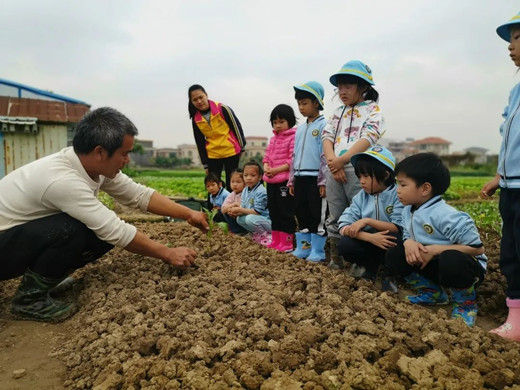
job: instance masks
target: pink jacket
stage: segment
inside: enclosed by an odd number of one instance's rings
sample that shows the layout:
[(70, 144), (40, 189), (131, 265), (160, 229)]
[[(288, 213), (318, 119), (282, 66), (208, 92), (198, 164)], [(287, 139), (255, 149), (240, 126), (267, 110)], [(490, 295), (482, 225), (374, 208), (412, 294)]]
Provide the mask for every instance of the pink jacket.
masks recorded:
[[(281, 165), (286, 164), (291, 165), (292, 161), (296, 128), (291, 128), (278, 133), (273, 130), (273, 134), (266, 149), (265, 155), (263, 159), (263, 163), (268, 163), (271, 168), (275, 168)], [(274, 177), (269, 178), (264, 174), (263, 179), (265, 182), (273, 184), (282, 183), (289, 179), (289, 170), (287, 170), (276, 174)]]

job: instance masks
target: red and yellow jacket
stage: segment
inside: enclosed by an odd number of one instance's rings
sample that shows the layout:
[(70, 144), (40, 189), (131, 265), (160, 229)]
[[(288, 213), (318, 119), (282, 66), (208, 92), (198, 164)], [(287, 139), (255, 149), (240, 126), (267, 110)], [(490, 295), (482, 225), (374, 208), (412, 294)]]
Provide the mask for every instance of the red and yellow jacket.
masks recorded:
[(241, 125), (238, 119), (232, 110), (228, 107), (219, 103), (209, 100), (210, 109), (211, 115), (209, 124), (198, 110), (192, 120), (193, 131), (202, 164), (207, 168), (208, 159), (219, 159), (231, 157), (241, 153), (246, 143)]

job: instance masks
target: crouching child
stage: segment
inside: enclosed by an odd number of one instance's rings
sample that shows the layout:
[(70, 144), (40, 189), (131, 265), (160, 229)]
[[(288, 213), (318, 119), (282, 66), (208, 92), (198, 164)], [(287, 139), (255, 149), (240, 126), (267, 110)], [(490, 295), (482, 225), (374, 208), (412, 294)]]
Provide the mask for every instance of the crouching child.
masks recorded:
[(402, 277), (416, 291), (416, 295), (406, 296), (406, 300), (413, 304), (436, 305), (449, 304), (450, 298), (445, 289), (450, 289), (453, 305), (452, 318), (460, 318), (470, 327), (475, 324), (477, 312), (475, 288), (483, 282), (487, 261), (482, 242), (474, 222), (469, 215), (450, 206), (441, 197), (450, 186), (450, 173), (439, 157), (431, 153), (421, 153), (407, 158), (397, 164), (395, 171), (398, 185), (397, 192), (399, 200), (405, 206), (402, 213), (403, 233), (403, 244), (388, 249), (385, 258), (385, 266), (392, 275)]

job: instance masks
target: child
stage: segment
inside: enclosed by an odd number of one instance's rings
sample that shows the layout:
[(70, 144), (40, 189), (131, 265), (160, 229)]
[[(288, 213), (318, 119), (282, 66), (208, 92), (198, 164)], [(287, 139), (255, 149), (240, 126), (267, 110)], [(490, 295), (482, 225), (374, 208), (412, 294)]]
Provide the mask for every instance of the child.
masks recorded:
[(246, 186), (242, 193), (240, 206), (231, 207), (230, 214), (237, 217), (236, 222), (243, 228), (249, 232), (253, 232), (253, 240), (265, 246), (269, 245), (271, 241), (271, 222), (269, 218), (269, 213), (267, 209), (267, 197), (266, 190), (261, 181), (263, 170), (259, 163), (252, 160), (243, 165), (243, 174), (244, 182)]
[[(341, 214), (350, 204), (353, 198), (360, 190), (360, 185), (350, 161), (352, 156), (362, 152), (375, 145), (383, 133), (384, 121), (379, 107), (377, 103), (379, 94), (373, 87), (374, 83), (371, 69), (361, 61), (356, 60), (348, 62), (335, 74), (330, 77), (330, 82), (337, 87), (338, 94), (343, 104), (331, 115), (322, 133), (323, 151), (328, 165), (326, 183), (327, 202), (330, 216), (327, 220), (327, 231), (330, 238), (331, 258), (330, 267), (334, 269), (344, 268), (344, 263), (339, 257), (336, 250), (339, 236), (337, 221)], [(351, 270), (357, 268), (352, 266)]]
[(285, 104), (280, 104), (275, 107), (271, 113), (270, 120), (274, 134), (271, 138), (268, 145), (263, 159), (264, 171), (263, 179), (267, 184), (267, 201), (270, 218), (272, 222), (272, 243), (267, 247), (283, 252), (289, 252), (293, 250), (293, 245), (295, 226), (293, 196), (289, 194), (287, 184), (289, 177), (289, 171), (294, 148), (294, 143), (296, 118), (293, 109), (289, 106)]
[(452, 318), (460, 318), (470, 327), (474, 325), (477, 313), (476, 295), (475, 288), (484, 280), (487, 259), (484, 253), (484, 248), (473, 220), (466, 213), (459, 211), (447, 204), (441, 197), (450, 185), (450, 173), (439, 157), (432, 153), (420, 153), (407, 158), (400, 162), (395, 169), (398, 184), (397, 193), (400, 201), (405, 206), (402, 213), (403, 231), (403, 244), (388, 249), (385, 259), (385, 265), (392, 275), (402, 277), (417, 290), (417, 295), (405, 297), (408, 301), (415, 304), (438, 305), (447, 304), (450, 300), (443, 287), (451, 288), (453, 304)]
[(224, 216), (221, 211), (221, 207), (224, 201), (229, 194), (229, 193), (223, 186), (221, 179), (214, 173), (210, 172), (211, 173), (207, 174), (204, 180), (205, 186), (208, 192), (208, 205), (211, 210), (217, 209), (218, 211), (213, 220), (216, 222), (224, 222), (225, 220)]
[[(398, 200), (394, 176), (395, 158), (388, 149), (380, 146), (375, 146), (364, 152), (352, 156), (351, 161), (361, 185), (362, 189), (352, 200), (351, 204), (343, 213), (338, 221), (341, 237), (338, 246), (338, 252), (342, 257), (362, 266), (366, 269), (361, 276), (369, 280), (375, 280), (379, 267), (384, 261), (384, 256), (387, 249), (394, 246), (402, 228), (401, 214), (403, 206)], [(391, 291), (397, 292), (397, 287), (393, 284)], [(383, 286), (384, 290), (389, 290), (388, 286)]]
[[(495, 178), (483, 187), (481, 195), (484, 199), (489, 199), (500, 186), (499, 208), (503, 222), (500, 256), (500, 268), (507, 280), (506, 301), (509, 310), (506, 322), (498, 328), (490, 331), (500, 336), (515, 341), (520, 341), (520, 245), (518, 245), (520, 234), (520, 226), (518, 222), (520, 218), (520, 161), (519, 157), (520, 143), (520, 126), (519, 117), (517, 113), (520, 105), (520, 84), (517, 84), (510, 93), (509, 102), (502, 115), (505, 120), (499, 129), (503, 137), (498, 160), (498, 172)], [(500, 37), (509, 43), (508, 49), (511, 57), (516, 67), (520, 67), (520, 12), (506, 23), (497, 28), (497, 32)]]
[(241, 195), (243, 190), (245, 186), (242, 170), (238, 168), (231, 173), (230, 184), (232, 191), (226, 198), (221, 208), (222, 213), (224, 216), (225, 220), (228, 224), (229, 228), (232, 233), (239, 234), (247, 232), (236, 222), (236, 216), (231, 211), (233, 207), (240, 207), (241, 199)]
[(294, 86), (295, 95), (300, 113), (308, 119), (304, 123), (298, 126), (295, 137), (293, 158), (288, 185), (290, 194), (294, 196), (295, 213), (298, 223), (298, 232), (296, 232), (296, 250), (292, 252), (293, 256), (315, 262), (325, 261), (325, 255), (324, 248), (326, 240), (325, 220), (327, 208), (325, 197), (325, 179), (324, 174), (325, 162), (322, 156), (321, 133), (326, 123), (325, 119), (320, 113), (324, 106), (323, 102), (324, 92), (322, 85), (315, 81), (310, 81), (305, 84)]

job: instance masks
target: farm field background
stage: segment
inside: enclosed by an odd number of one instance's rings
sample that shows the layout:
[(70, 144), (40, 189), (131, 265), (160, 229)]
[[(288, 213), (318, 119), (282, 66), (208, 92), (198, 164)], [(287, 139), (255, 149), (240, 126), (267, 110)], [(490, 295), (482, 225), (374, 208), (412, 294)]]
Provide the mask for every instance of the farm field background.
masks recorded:
[[(490, 201), (484, 201), (479, 198), (479, 193), (483, 185), (493, 177), (491, 176), (457, 176), (453, 175), (451, 179), (451, 185), (444, 197), (447, 201), (455, 207), (467, 213), (476, 221), (477, 227), (488, 230), (490, 229), (499, 233), (501, 224), (498, 209), (498, 194)], [(207, 195), (204, 185), (203, 179), (205, 174), (203, 170), (148, 170), (146, 171), (134, 171), (130, 172), (134, 180), (155, 189), (162, 194), (173, 197), (191, 197), (201, 199), (206, 199)], [(104, 196), (105, 203), (109, 203), (112, 201)]]

